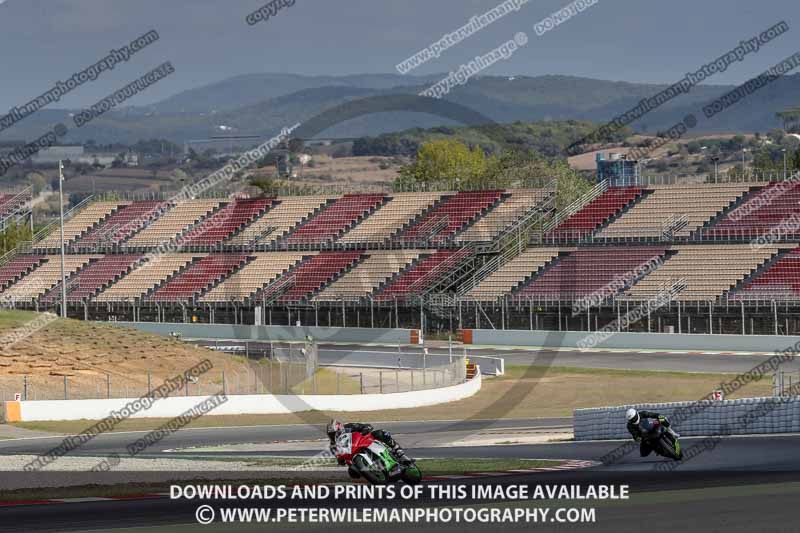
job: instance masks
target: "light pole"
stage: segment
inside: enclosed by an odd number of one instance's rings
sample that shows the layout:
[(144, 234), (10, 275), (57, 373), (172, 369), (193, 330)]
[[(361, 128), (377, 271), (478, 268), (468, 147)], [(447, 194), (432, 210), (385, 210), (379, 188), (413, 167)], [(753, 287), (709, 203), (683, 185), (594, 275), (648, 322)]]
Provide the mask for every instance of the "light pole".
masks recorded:
[(744, 181), (745, 173), (745, 155), (748, 149), (744, 148), (742, 150), (742, 181)]
[(63, 162), (59, 159), (59, 195), (60, 215), (61, 269), (61, 318), (67, 318), (66, 305), (65, 264), (64, 221), (63, 198), (63, 183), (64, 179), (63, 172)]
[(783, 155), (783, 164), (784, 170), (783, 174), (784, 174), (783, 180), (785, 181), (787, 178), (787, 149), (783, 147), (782, 151)]
[(714, 183), (718, 183), (718, 163), (720, 159), (720, 158), (715, 156), (715, 157), (711, 158), (714, 163)]

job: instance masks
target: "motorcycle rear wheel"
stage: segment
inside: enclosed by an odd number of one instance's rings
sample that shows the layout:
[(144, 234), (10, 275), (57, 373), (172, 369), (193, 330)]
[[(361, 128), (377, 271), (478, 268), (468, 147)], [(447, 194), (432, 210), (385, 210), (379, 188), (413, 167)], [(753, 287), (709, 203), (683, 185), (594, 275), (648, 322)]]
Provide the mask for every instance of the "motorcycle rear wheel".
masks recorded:
[(676, 454), (675, 450), (675, 446), (672, 440), (669, 436), (665, 433), (658, 442), (660, 446), (662, 454), (666, 457), (676, 460), (680, 460), (682, 458), (682, 454)]

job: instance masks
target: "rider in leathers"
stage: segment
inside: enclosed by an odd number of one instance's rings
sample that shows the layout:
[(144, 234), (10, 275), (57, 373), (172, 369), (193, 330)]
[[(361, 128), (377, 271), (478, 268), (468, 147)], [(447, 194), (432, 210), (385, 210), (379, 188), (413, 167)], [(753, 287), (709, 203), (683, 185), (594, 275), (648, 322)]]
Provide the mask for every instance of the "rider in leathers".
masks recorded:
[[(376, 429), (370, 424), (354, 423), (343, 423), (337, 420), (332, 420), (327, 427), (327, 433), (330, 440), (330, 449), (335, 455), (335, 442), (336, 436), (339, 431), (356, 432), (363, 434), (370, 434), (377, 440), (381, 442), (391, 449), (400, 462), (404, 464), (411, 462), (403, 450), (388, 431)], [(340, 465), (345, 465), (344, 461), (338, 460)]]
[(670, 428), (670, 424), (668, 418), (657, 413), (643, 410), (639, 411), (631, 409), (628, 414), (627, 428), (633, 437), (635, 441), (640, 443), (640, 453), (643, 458), (653, 452), (653, 448), (647, 440), (643, 439), (643, 433), (640, 426), (640, 422), (642, 418), (655, 419), (659, 421), (663, 426), (675, 436), (680, 436)]

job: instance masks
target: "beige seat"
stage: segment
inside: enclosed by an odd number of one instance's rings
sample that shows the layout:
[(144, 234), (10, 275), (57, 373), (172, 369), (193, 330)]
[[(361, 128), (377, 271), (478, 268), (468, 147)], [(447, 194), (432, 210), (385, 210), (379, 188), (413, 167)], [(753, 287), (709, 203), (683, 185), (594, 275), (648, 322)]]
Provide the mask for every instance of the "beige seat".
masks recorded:
[(503, 201), (491, 211), (479, 219), (456, 238), (456, 242), (490, 242), (503, 231), (529, 212), (544, 199), (547, 193), (544, 189), (522, 189), (518, 190), (509, 190), (510, 196)]
[(652, 237), (660, 238), (665, 232), (679, 224), (684, 227), (671, 233), (677, 237), (687, 237), (750, 190), (751, 184), (730, 184), (716, 185), (690, 185), (653, 187), (652, 192), (599, 233), (599, 237), (613, 238)]
[(424, 212), (433, 206), (441, 197), (443, 193), (398, 193), (392, 195), (391, 199), (384, 205), (343, 236), (338, 242), (355, 244), (360, 243), (381, 243), (386, 241)]
[(280, 204), (274, 207), (243, 230), (226, 241), (226, 244), (243, 246), (252, 245), (269, 245), (273, 243), (313, 215), (315, 211), (324, 205), (331, 198), (324, 196), (316, 196), (294, 197), (288, 196), (279, 198)]
[(344, 299), (359, 299), (367, 296), (376, 290), (380, 285), (388, 280), (419, 258), (421, 252), (416, 250), (384, 251), (371, 251), (369, 256), (350, 271), (343, 275), (313, 299), (317, 301), (330, 301)]
[(270, 253), (256, 253), (253, 261), (215, 287), (199, 300), (205, 303), (218, 303), (235, 301), (241, 303), (279, 278), (306, 256), (314, 255), (315, 252), (305, 253), (274, 252)]
[(170, 241), (204, 219), (221, 205), (219, 200), (198, 199), (178, 202), (175, 206), (125, 243), (127, 247), (154, 247)]
[(532, 274), (552, 261), (559, 253), (559, 248), (530, 248), (504, 265), (484, 279), (474, 288), (465, 295), (469, 298), (484, 301), (493, 301), (509, 293)]
[(131, 272), (99, 294), (95, 299), (99, 302), (122, 302), (131, 301), (141, 298), (149, 291), (168, 279), (195, 259), (207, 255), (203, 254), (172, 253), (153, 256), (146, 262), (140, 265)]
[[(61, 265), (60, 256), (51, 255), (47, 257), (47, 261), (21, 280), (3, 292), (3, 299), (10, 302), (30, 302), (42, 296), (48, 291), (61, 282)], [(103, 257), (100, 255), (65, 255), (65, 276), (68, 278), (87, 265), (91, 260)]]
[[(115, 211), (120, 208), (130, 204), (130, 202), (96, 202), (90, 204), (66, 221), (64, 225), (64, 243), (68, 245), (104, 220)], [(59, 248), (61, 245), (61, 238), (59, 226), (55, 230), (34, 246), (38, 249), (46, 249)]]
[(674, 299), (680, 301), (715, 301), (778, 252), (780, 248), (776, 246), (769, 246), (754, 251), (748, 244), (732, 245), (690, 245), (676, 246), (670, 249), (677, 252), (662, 265), (637, 283), (626, 292), (623, 298), (635, 300), (648, 300), (671, 288), (673, 284), (681, 280), (685, 283), (685, 288)]

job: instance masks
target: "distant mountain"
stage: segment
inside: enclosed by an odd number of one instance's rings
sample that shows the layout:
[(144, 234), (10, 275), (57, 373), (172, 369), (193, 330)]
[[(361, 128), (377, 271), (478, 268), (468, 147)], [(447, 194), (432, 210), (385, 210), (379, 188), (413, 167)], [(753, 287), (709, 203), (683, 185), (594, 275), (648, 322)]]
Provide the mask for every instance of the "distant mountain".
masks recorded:
[(359, 89), (387, 89), (420, 85), (442, 77), (438, 76), (417, 77), (394, 74), (373, 74), (338, 76), (307, 76), (291, 74), (277, 74), (266, 73), (244, 75), (231, 78), (212, 84), (179, 93), (150, 107), (155, 111), (166, 113), (210, 113), (231, 110), (256, 104), (274, 98), (309, 89), (324, 87), (341, 87)]
[[(267, 137), (275, 134), (282, 127), (307, 120), (322, 112), (355, 99), (390, 94), (416, 94), (437, 80), (390, 75), (323, 77), (266, 74), (239, 77), (179, 94), (153, 106), (124, 108), (112, 111), (79, 129), (75, 128), (68, 114), (78, 111), (47, 109), (34, 114), (0, 134), (0, 140), (35, 139), (61, 121), (71, 128), (65, 142), (81, 142), (91, 139), (101, 143), (118, 142), (133, 143), (140, 139), (165, 138), (178, 142), (218, 135), (249, 134)], [(639, 84), (563, 76), (520, 77), (477, 77), (451, 91), (445, 99), (471, 108), (499, 123), (532, 122), (551, 120), (578, 120), (602, 123), (636, 106), (639, 101), (664, 89), (665, 85)], [(736, 87), (716, 85), (699, 86), (650, 113), (631, 126), (635, 129), (652, 133), (669, 128), (690, 113), (696, 114), (699, 123), (692, 133), (747, 132), (764, 131), (781, 126), (774, 113), (800, 104), (800, 75), (790, 75), (770, 84), (708, 121), (703, 115), (702, 106)], [(421, 113), (393, 112), (380, 113), (351, 120), (323, 133), (328, 137), (358, 137), (417, 128), (458, 125), (437, 116)]]

